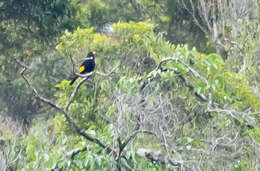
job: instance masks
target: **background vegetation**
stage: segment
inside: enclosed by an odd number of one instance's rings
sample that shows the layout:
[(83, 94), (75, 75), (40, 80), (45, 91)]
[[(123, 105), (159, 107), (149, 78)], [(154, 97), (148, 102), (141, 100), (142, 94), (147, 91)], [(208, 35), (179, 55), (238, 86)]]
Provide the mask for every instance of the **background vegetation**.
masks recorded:
[[(153, 170), (260, 170), (260, 164), (260, 76), (260, 56), (259, 0), (243, 0), (239, 1), (219, 0), (179, 0), (175, 1), (169, 0), (92, 0), (30, 0), (24, 1), (14, 0), (12, 1), (0, 1), (0, 108), (0, 170)], [(93, 50), (97, 51), (96, 60), (96, 72), (83, 76), (71, 87), (69, 82), (74, 73), (74, 68), (80, 65), (87, 52)]]

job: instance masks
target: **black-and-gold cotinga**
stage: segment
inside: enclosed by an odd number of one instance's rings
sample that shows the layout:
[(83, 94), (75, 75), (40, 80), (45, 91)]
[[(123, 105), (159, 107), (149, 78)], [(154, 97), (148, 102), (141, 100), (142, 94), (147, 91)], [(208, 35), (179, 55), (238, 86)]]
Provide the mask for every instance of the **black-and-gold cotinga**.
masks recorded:
[[(81, 65), (78, 70), (78, 73), (83, 74), (89, 73), (94, 71), (95, 67), (95, 56), (96, 52), (94, 51), (88, 53), (86, 58), (84, 62)], [(70, 84), (71, 85), (74, 83), (79, 76), (76, 75), (71, 81)]]

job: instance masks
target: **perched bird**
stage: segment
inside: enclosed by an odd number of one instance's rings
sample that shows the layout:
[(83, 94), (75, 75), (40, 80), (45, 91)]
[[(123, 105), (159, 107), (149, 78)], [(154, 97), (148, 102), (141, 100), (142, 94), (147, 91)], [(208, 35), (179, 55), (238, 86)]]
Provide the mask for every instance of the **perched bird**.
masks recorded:
[[(84, 74), (89, 73), (93, 71), (94, 71), (95, 67), (95, 56), (96, 52), (94, 51), (92, 52), (90, 52), (88, 53), (86, 58), (84, 62), (83, 62), (78, 70), (79, 75), (80, 74)], [(71, 85), (76, 81), (79, 76), (76, 75), (71, 81), (70, 84)]]

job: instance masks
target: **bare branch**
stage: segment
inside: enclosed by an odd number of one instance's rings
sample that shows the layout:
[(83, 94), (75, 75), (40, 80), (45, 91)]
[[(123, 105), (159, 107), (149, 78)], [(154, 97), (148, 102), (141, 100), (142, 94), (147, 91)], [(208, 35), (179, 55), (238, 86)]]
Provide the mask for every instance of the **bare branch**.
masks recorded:
[(184, 0), (178, 0), (179, 2), (184, 8), (192, 17), (195, 24), (200, 28), (203, 33), (204, 31), (204, 34), (206, 34), (209, 32), (202, 26), (204, 25), (201, 25), (197, 18), (195, 8), (192, 0), (189, 1), (189, 2), (191, 6), (191, 11), (190, 9), (187, 5), (185, 1), (184, 3)]
[(81, 80), (80, 81), (74, 89), (73, 92), (70, 97), (66, 104), (65, 109), (65, 111), (68, 111), (69, 107), (73, 101), (73, 100), (81, 85), (86, 81), (88, 77), (86, 77)]
[(82, 78), (88, 77), (94, 74), (96, 72), (95, 71), (88, 73), (84, 74), (74, 73), (76, 75)]
[(109, 76), (114, 73), (117, 68), (118, 68), (120, 64), (117, 65), (117, 66), (112, 69), (109, 73), (104, 73), (96, 71), (96, 73), (102, 76), (106, 76), (105, 77)]
[(37, 91), (31, 84), (27, 78), (25, 77), (24, 73), (26, 70), (26, 68), (23, 68), (22, 72), (21, 70), (21, 75), (29, 87), (33, 92), (36, 96), (38, 98), (43, 102), (48, 104), (54, 108), (58, 110), (62, 111), (62, 108), (49, 100), (50, 99), (47, 99), (39, 95)]

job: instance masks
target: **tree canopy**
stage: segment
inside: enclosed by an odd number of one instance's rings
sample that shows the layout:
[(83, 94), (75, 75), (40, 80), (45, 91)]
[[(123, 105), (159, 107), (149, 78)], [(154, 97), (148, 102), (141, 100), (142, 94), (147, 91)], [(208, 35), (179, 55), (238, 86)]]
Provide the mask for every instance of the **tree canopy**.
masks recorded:
[[(254, 0), (237, 2), (203, 0), (179, 1), (116, 0), (72, 1), (47, 0), (41, 1), (14, 1), (0, 1), (0, 51), (1, 105), (0, 120), (0, 170), (146, 170), (256, 170), (260, 168), (259, 157), (260, 134), (259, 51), (259, 2)], [(83, 75), (72, 85), (68, 84), (89, 51), (96, 51), (96, 70)]]

